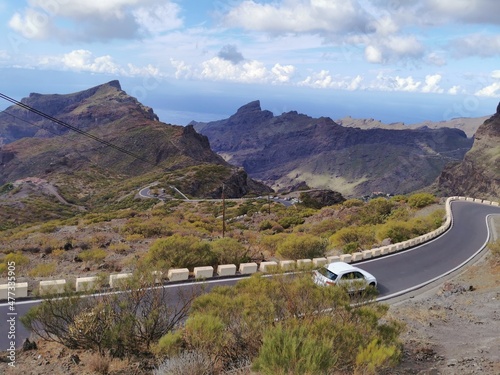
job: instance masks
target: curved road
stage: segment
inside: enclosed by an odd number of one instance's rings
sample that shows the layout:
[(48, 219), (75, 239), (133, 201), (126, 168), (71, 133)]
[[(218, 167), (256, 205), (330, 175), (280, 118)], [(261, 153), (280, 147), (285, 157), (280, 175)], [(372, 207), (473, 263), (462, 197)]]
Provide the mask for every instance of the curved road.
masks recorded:
[[(363, 262), (356, 264), (361, 268), (365, 269), (377, 277), (380, 295), (379, 300), (387, 299), (416, 289), (450, 273), (463, 265), (483, 249), (490, 237), (490, 231), (487, 224), (487, 216), (493, 214), (500, 215), (500, 207), (484, 205), (465, 201), (452, 201), (453, 224), (451, 228), (441, 236), (427, 243), (405, 251)], [(7, 350), (10, 344), (8, 338), (9, 326), (8, 319), (16, 319), (15, 344), (18, 348), (25, 338), (29, 337), (29, 333), (22, 325), (19, 320), (32, 306), (38, 304), (41, 300), (30, 300), (28, 301), (18, 301), (15, 306), (15, 315), (9, 312), (8, 305), (4, 303), (0, 304), (0, 350)], [(231, 285), (243, 277), (220, 280), (215, 279), (202, 282), (211, 285)], [(165, 288), (194, 288), (201, 283), (193, 282), (184, 284), (168, 285)]]

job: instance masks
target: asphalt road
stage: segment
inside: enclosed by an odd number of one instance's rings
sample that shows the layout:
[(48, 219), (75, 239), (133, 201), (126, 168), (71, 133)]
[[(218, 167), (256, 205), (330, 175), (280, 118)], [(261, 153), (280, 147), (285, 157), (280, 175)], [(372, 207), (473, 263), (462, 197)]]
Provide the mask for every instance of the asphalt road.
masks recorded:
[[(489, 238), (490, 234), (487, 223), (487, 216), (491, 214), (500, 215), (500, 207), (490, 206), (464, 201), (452, 201), (453, 223), (451, 229), (441, 236), (423, 245), (405, 251), (375, 259), (358, 263), (357, 266), (368, 271), (377, 277), (380, 300), (400, 295), (419, 288), (460, 268), (483, 249)], [(9, 306), (5, 303), (0, 304), (0, 351), (8, 350), (10, 345), (9, 334), (10, 325), (8, 320), (14, 318), (16, 322), (15, 329), (15, 347), (21, 346), (25, 338), (29, 337), (29, 333), (22, 325), (19, 320), (31, 307), (39, 303), (39, 300), (15, 302), (15, 312), (9, 311)], [(215, 279), (204, 282), (211, 287), (217, 285), (231, 285), (241, 278), (219, 280)], [(197, 287), (200, 283), (188, 283), (176, 285), (166, 285), (169, 289)]]

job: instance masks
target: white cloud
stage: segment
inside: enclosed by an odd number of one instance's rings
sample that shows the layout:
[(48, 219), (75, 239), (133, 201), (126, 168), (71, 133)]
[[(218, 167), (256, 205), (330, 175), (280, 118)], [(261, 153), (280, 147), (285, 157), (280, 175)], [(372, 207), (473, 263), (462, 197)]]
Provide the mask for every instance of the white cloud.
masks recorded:
[(500, 97), (500, 82), (495, 82), (490, 85), (483, 88), (475, 92), (475, 95), (479, 96), (490, 97)]
[(424, 0), (422, 4), (423, 15), (429, 17), (437, 22), (454, 21), (460, 21), (470, 23), (483, 23), (500, 24), (500, 20), (498, 16), (500, 12), (500, 3), (496, 0)]
[(444, 91), (443, 89), (439, 87), (439, 82), (441, 81), (442, 77), (442, 76), (438, 74), (433, 74), (435, 75), (427, 75), (425, 78), (425, 84), (422, 88), (422, 92), (427, 93), (443, 93)]
[(232, 9), (223, 16), (225, 24), (234, 27), (241, 27), (245, 29), (275, 33), (328, 32), (363, 32), (370, 19), (364, 8), (359, 5), (358, 1), (350, 0), (319, 0), (301, 1), (293, 0), (285, 1), (280, 4), (276, 3), (265, 4), (257, 3), (251, 0), (247, 0)]
[(55, 69), (70, 70), (80, 72), (101, 73), (126, 76), (151, 77), (163, 77), (164, 75), (158, 68), (149, 64), (142, 67), (129, 63), (123, 66), (114, 61), (110, 55), (96, 56), (89, 50), (80, 49), (74, 50), (61, 56), (46, 56), (39, 58), (35, 64), (36, 67), (41, 67), (47, 69)]
[(472, 56), (491, 57), (500, 55), (500, 35), (482, 34), (474, 34), (452, 40), (450, 44), (453, 54), (457, 57), (467, 57)]
[(24, 14), (16, 12), (10, 19), (8, 24), (11, 29), (20, 34), (25, 38), (39, 40), (47, 38), (53, 30), (52, 21), (50, 16), (43, 12), (28, 8)]
[(399, 36), (395, 35), (387, 36), (372, 34), (365, 34), (367, 35), (354, 36), (349, 38), (349, 42), (353, 44), (365, 44), (365, 59), (371, 63), (388, 63), (404, 59), (420, 59), (424, 54), (425, 49), (423, 45), (416, 37), (411, 35)]
[(368, 62), (373, 63), (381, 63), (383, 62), (383, 58), (382, 53), (380, 49), (372, 45), (368, 45), (365, 49), (365, 57)]
[(283, 66), (278, 63), (276, 64), (275, 64), (271, 70), (275, 77), (275, 81), (282, 83), (289, 82), (291, 77), (294, 73), (295, 71), (295, 67), (291, 65), (287, 65)]
[(351, 77), (333, 77), (328, 70), (321, 70), (320, 72), (316, 72), (312, 74), (302, 81), (297, 83), (298, 86), (304, 86), (308, 87), (326, 89), (324, 88), (340, 89), (353, 91), (361, 88), (361, 83), (363, 79), (360, 75), (353, 78)]
[(167, 31), (179, 28), (183, 25), (183, 20), (179, 18), (180, 8), (176, 3), (167, 3), (166, 4), (148, 8), (142, 7), (133, 11), (133, 13), (137, 22), (140, 26), (142, 30), (154, 35)]
[(205, 61), (201, 64), (202, 68), (200, 74), (200, 78), (219, 81), (230, 81), (248, 83), (261, 83), (265, 82), (268, 75), (268, 72), (263, 63), (253, 60), (248, 60), (241, 64), (236, 65), (229, 61), (218, 57)]
[(62, 64), (67, 68), (78, 71), (87, 71), (97, 73), (106, 73), (117, 74), (121, 70), (118, 64), (114, 63), (110, 55), (95, 57), (89, 50), (75, 50), (64, 55), (61, 60)]
[(456, 85), (452, 86), (448, 91), (447, 90), (448, 94), (452, 95), (456, 95), (457, 94), (461, 91), (461, 87), (459, 85)]
[(413, 92), (417, 92), (420, 86), (421, 86), (421, 82), (417, 81), (411, 76), (406, 77), (394, 76), (387, 76), (382, 74), (378, 74), (374, 82), (369, 85), (369, 88), (374, 90), (389, 91), (398, 91)]
[(179, 17), (180, 9), (178, 5), (169, 1), (161, 0), (108, 0), (66, 1), (31, 0), (28, 7), (21, 13), (17, 12), (10, 18), (9, 25), (12, 29), (28, 39), (56, 39), (64, 42), (83, 41), (90, 42), (117, 39), (131, 39), (138, 38), (141, 33), (155, 34), (181, 27), (183, 21)]
[(495, 70), (491, 72), (491, 76), (495, 81), (489, 85), (475, 92), (475, 95), (479, 96), (490, 97), (500, 97), (500, 70)]

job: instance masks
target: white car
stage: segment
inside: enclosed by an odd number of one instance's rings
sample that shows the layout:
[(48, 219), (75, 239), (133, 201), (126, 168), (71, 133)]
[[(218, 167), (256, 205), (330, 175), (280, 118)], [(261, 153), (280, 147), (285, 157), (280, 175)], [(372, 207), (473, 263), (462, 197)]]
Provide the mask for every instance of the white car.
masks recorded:
[(375, 277), (368, 272), (344, 262), (334, 262), (324, 266), (319, 269), (314, 271), (314, 282), (320, 286), (337, 285), (345, 286), (349, 291), (365, 289), (366, 285), (377, 287), (377, 281)]

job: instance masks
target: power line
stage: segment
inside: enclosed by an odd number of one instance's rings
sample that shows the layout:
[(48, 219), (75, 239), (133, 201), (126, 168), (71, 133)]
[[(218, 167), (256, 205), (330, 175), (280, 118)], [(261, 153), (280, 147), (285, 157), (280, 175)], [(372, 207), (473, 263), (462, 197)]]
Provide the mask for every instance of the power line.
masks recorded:
[(136, 159), (155, 166), (157, 165), (155, 163), (136, 154), (124, 148), (107, 141), (96, 136), (58, 119), (51, 116), (24, 103), (18, 101), (0, 92), (0, 98), (10, 102), (22, 108), (38, 115), (44, 118), (57, 124), (98, 142), (130, 156)]

